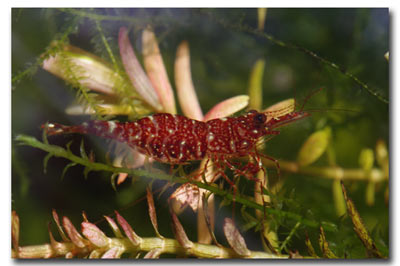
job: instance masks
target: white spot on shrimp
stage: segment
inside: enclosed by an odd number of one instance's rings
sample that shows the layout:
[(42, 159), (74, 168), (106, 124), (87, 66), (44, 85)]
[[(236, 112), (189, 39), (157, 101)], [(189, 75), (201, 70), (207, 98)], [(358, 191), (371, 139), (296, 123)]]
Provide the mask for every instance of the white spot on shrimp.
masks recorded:
[(179, 159), (181, 159), (183, 157), (183, 153), (180, 153), (179, 155)]
[(258, 130), (254, 129), (256, 130), (253, 130), (254, 135), (255, 134), (258, 134)]
[(227, 118), (223, 117), (225, 118), (220, 118), (221, 121), (227, 121)]
[(248, 142), (247, 141), (243, 141), (242, 144), (242, 146), (247, 147), (248, 146)]
[(169, 129), (168, 131), (171, 135), (174, 131), (172, 129)]
[(109, 130), (109, 134), (110, 132), (111, 134), (116, 127), (116, 123), (112, 121), (108, 121)]
[(209, 136), (208, 134), (207, 139), (209, 142), (213, 140), (215, 137), (213, 133), (209, 133)]
[(235, 144), (233, 140), (231, 140), (230, 143), (230, 147), (233, 153), (237, 152), (236, 151), (236, 147)]
[(149, 121), (152, 121), (154, 120), (153, 116), (149, 116), (147, 117), (151, 120)]
[(181, 143), (180, 143), (182, 146), (185, 145), (186, 142), (185, 141), (181, 141)]

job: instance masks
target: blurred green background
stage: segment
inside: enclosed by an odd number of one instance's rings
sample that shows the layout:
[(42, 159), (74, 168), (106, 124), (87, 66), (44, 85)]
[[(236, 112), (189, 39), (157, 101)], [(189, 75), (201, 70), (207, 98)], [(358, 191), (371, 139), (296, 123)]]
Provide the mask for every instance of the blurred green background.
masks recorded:
[[(193, 82), (204, 113), (224, 99), (247, 93), (250, 71), (258, 58), (266, 61), (263, 83), (263, 108), (293, 96), (300, 102), (315, 89), (324, 88), (307, 102), (305, 109), (317, 109), (311, 117), (283, 128), (281, 134), (267, 143), (265, 152), (274, 158), (291, 161), (296, 159), (297, 153), (305, 139), (316, 130), (329, 125), (332, 129), (332, 145), (337, 165), (347, 168), (359, 168), (359, 152), (366, 147), (374, 149), (378, 139), (382, 139), (389, 145), (389, 104), (374, 96), (347, 76), (296, 48), (276, 45), (263, 35), (251, 31), (257, 29), (257, 9), (97, 9), (91, 11), (104, 15), (119, 17), (130, 16), (132, 21), (116, 20), (103, 20), (101, 24), (115, 54), (119, 55), (117, 41), (120, 26), (128, 26), (132, 30), (131, 41), (136, 51), (141, 51), (140, 31), (149, 23), (154, 27), (170, 80), (174, 86), (173, 68), (176, 49), (181, 41), (187, 40), (190, 47)], [(83, 167), (72, 167), (61, 181), (60, 176), (68, 161), (52, 157), (44, 174), (42, 161), (47, 153), (31, 147), (18, 146), (12, 141), (12, 209), (18, 212), (21, 222), (20, 246), (48, 242), (47, 224), (51, 219), (51, 210), (56, 209), (60, 215), (68, 216), (76, 226), (81, 220), (81, 212), (85, 211), (90, 221), (99, 221), (100, 228), (108, 230), (102, 216), (119, 210), (141, 237), (154, 235), (147, 213), (146, 201), (141, 199), (145, 194), (146, 180), (121, 184), (116, 192), (111, 188), (109, 173), (90, 173), (86, 181), (83, 176)], [(264, 32), (288, 44), (307, 49), (340, 66), (343, 70), (353, 74), (384, 98), (389, 100), (389, 63), (383, 56), (389, 49), (389, 9), (268, 9)], [(71, 44), (96, 54), (109, 61), (92, 19), (80, 17), (68, 10), (46, 9), (12, 9), (12, 77), (33, 65), (50, 43), (72, 23), (79, 20), (75, 33), (69, 36)], [(40, 125), (48, 121), (69, 124), (75, 124), (89, 119), (89, 116), (67, 116), (64, 111), (74, 100), (75, 92), (66, 86), (64, 81), (39, 68), (33, 74), (12, 84), (12, 135), (25, 134), (41, 138)], [(336, 216), (332, 194), (332, 180), (298, 175), (286, 176), (284, 190), (295, 201), (287, 205), (289, 210), (303, 214), (309, 214), (317, 220), (330, 221), (338, 225), (338, 233), (326, 234), (333, 250), (351, 257), (364, 257), (361, 243), (352, 231), (350, 221)], [(366, 182), (346, 182), (349, 192), (369, 229), (382, 248), (389, 247), (389, 207), (384, 195), (387, 182), (376, 185), (374, 205), (366, 205)], [(78, 152), (80, 139), (84, 138), (87, 149), (94, 150), (97, 158), (104, 158), (105, 146), (101, 139), (84, 136), (62, 136), (49, 139), (51, 144), (64, 145), (74, 138), (73, 149)], [(156, 203), (160, 218), (160, 230), (164, 236), (172, 236), (166, 205), (167, 192)], [(290, 244), (291, 249), (304, 250), (304, 229), (308, 231), (313, 243), (317, 243), (318, 229), (301, 228)], [(190, 239), (196, 240), (195, 220), (188, 210), (189, 215), (181, 217)], [(261, 249), (258, 235), (249, 233), (246, 239), (249, 248)], [(284, 240), (294, 223), (289, 221), (279, 229), (280, 240)], [(231, 206), (217, 216), (217, 237), (221, 235), (218, 222), (231, 213)], [(327, 158), (323, 157), (316, 164), (327, 165)]]

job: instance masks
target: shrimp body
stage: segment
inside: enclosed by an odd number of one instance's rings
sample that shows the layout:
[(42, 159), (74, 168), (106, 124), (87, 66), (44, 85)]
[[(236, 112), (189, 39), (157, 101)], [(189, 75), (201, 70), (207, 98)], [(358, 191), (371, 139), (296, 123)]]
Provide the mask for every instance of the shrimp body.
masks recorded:
[(272, 129), (308, 115), (304, 112), (294, 112), (267, 120), (267, 114), (251, 110), (246, 115), (209, 120), (205, 122), (195, 120), (179, 115), (174, 115), (166, 113), (160, 113), (145, 117), (133, 122), (122, 123), (118, 122), (93, 120), (76, 126), (67, 126), (55, 123), (51, 123), (44, 126), (48, 135), (75, 133), (89, 134), (116, 140), (127, 144), (141, 153), (157, 161), (172, 164), (180, 164), (190, 161), (201, 160), (205, 158), (222, 158), (226, 159), (247, 156), (255, 149), (256, 144), (259, 139), (269, 134), (277, 134)]

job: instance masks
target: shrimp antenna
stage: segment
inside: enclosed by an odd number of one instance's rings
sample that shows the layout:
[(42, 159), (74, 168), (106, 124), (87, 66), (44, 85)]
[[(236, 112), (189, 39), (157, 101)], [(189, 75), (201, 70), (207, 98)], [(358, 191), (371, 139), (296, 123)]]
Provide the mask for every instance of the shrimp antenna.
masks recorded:
[[(304, 100), (302, 105), (300, 109), (300, 111), (303, 111), (305, 106), (305, 105), (312, 96), (321, 91), (325, 88), (322, 87), (317, 89), (313, 91), (312, 91), (308, 94)], [(295, 107), (296, 105), (296, 97), (295, 99)]]

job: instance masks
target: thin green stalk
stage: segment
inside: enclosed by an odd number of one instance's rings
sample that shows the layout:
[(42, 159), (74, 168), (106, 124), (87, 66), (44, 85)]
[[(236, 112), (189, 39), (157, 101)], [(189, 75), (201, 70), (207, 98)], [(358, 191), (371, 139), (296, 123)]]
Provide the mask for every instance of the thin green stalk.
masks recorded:
[[(91, 162), (90, 160), (74, 155), (71, 151), (55, 145), (46, 144), (33, 137), (24, 135), (19, 135), (14, 139), (24, 145), (28, 145), (45, 151), (56, 157), (61, 157), (86, 167), (92, 171), (105, 171), (115, 173), (129, 173), (127, 175), (168, 181), (178, 183), (187, 183), (189, 182), (199, 187), (207, 190), (215, 194), (228, 199), (258, 210), (264, 211), (265, 208), (266, 213), (288, 218), (299, 222), (310, 227), (317, 228), (322, 225), (318, 222), (304, 218), (298, 214), (270, 208), (266, 208), (261, 205), (254, 202), (253, 200), (241, 195), (234, 195), (227, 191), (219, 189), (215, 184), (211, 184), (211, 185), (190, 179), (178, 177), (173, 177), (173, 176), (161, 173), (154, 173), (143, 170), (131, 169), (122, 167), (118, 167), (96, 162)], [(328, 231), (334, 231), (337, 229), (333, 224), (325, 222), (322, 226)]]

